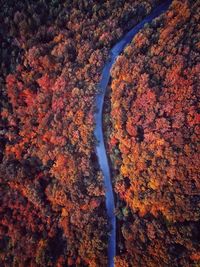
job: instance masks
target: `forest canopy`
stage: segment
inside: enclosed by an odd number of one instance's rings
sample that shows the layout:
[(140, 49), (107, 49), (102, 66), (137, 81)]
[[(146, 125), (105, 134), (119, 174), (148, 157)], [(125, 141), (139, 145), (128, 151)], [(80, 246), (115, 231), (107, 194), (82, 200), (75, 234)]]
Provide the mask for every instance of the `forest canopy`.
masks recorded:
[[(110, 226), (106, 211), (104, 182), (95, 151), (94, 127), (95, 100), (102, 71), (112, 46), (163, 1), (155, 0), (93, 0), (89, 1), (81, 0), (38, 0), (22, 1), (2, 0), (0, 12), (0, 211), (0, 266), (5, 267), (49, 266), (54, 267), (74, 266), (85, 267), (106, 267), (108, 260), (107, 250)], [(199, 151), (200, 109), (199, 105), (200, 61), (200, 44), (199, 40), (200, 20), (200, 2), (189, 0), (174, 0), (168, 11), (145, 26), (133, 39), (131, 43), (117, 59), (111, 71), (111, 85), (105, 100), (104, 133), (112, 174), (112, 180), (115, 193), (117, 225), (117, 253), (115, 260), (115, 267), (192, 266), (197, 267), (200, 263), (200, 208)]]
[(92, 266), (107, 266), (107, 248), (109, 227), (106, 213), (103, 181), (95, 153), (94, 126), (94, 101), (102, 69), (112, 45), (127, 31), (143, 18), (156, 6), (159, 1), (150, 0), (142, 1), (87, 1), (78, 0), (68, 1), (46, 1), (41, 0), (33, 1), (1, 1), (0, 20), (1, 24), (0, 35), (1, 56), (0, 81), (0, 128), (1, 137), (0, 166), (0, 266)]
[(150, 25), (146, 25), (133, 39), (130, 45), (126, 47), (122, 55), (118, 57), (116, 62), (112, 69), (111, 100), (111, 116), (112, 128), (109, 146), (114, 172), (115, 191), (117, 195), (117, 213), (119, 220), (121, 243), (121, 255), (116, 258), (116, 266), (197, 266), (200, 259), (200, 209), (199, 150), (199, 124), (200, 120), (199, 105), (200, 62), (199, 57), (200, 48), (199, 44), (200, 6), (200, 1), (181, 1), (175, 0), (167, 12), (154, 20)]

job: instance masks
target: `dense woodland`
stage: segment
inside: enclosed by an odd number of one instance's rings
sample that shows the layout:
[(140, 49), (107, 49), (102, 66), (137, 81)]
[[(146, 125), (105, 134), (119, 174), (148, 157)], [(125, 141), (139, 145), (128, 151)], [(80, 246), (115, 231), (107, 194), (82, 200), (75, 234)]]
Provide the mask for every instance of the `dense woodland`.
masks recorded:
[(107, 243), (109, 227), (106, 214), (103, 181), (95, 153), (95, 142), (93, 134), (94, 126), (94, 98), (98, 88), (97, 84), (100, 77), (102, 68), (111, 47), (122, 35), (150, 12), (160, 2), (155, 0), (135, 1), (128, 0), (90, 1), (81, 0), (65, 1), (52, 0), (22, 1), (1, 0), (0, 19), (0, 56), (1, 60), (0, 69), (0, 162), (0, 266), (4, 267), (17, 266), (60, 266), (107, 266)]
[(147, 266), (200, 266), (200, 179), (199, 172), (200, 160), (199, 147), (200, 121), (199, 91), (200, 76), (200, 1), (175, 0), (168, 11), (148, 25), (134, 37), (131, 43), (118, 58), (112, 70), (112, 80), (110, 97), (111, 101), (111, 114), (112, 132), (106, 134), (110, 135), (109, 148), (110, 157), (113, 168), (113, 178), (114, 186), (117, 197), (117, 213), (119, 231), (118, 252), (116, 267)]
[[(0, 0), (0, 143), (0, 266), (5, 267), (50, 266), (54, 267), (74, 266), (107, 267), (107, 250), (109, 226), (106, 213), (103, 179), (95, 153), (94, 124), (95, 98), (102, 69), (111, 48), (123, 35), (162, 1), (152, 0), (90, 0), (50, 0), (28, 0), (24, 1)], [(174, 0), (170, 9), (137, 34), (132, 42), (118, 59), (112, 70), (111, 90), (106, 100), (107, 104), (104, 120), (116, 199), (117, 233), (118, 238), (117, 247), (116, 267), (143, 267), (192, 266), (196, 267), (200, 265), (200, 198), (199, 155), (200, 109), (199, 104), (200, 62), (200, 1), (186, 0)]]

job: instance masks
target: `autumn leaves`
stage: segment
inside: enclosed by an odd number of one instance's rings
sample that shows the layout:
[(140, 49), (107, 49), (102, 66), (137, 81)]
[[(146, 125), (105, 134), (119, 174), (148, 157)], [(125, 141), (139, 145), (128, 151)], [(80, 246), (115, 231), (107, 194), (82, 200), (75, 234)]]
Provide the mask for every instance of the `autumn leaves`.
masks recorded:
[[(199, 3), (191, 4), (187, 1), (174, 1), (169, 11), (139, 33), (133, 40), (131, 44), (117, 60), (112, 72), (111, 110), (113, 130), (110, 140), (110, 146), (113, 152), (114, 168), (120, 170), (119, 179), (115, 177), (115, 187), (119, 203), (125, 202), (133, 215), (138, 213), (141, 223), (148, 217), (152, 217), (159, 222), (163, 217), (167, 222), (168, 226), (163, 226), (163, 234), (167, 236), (169, 246), (173, 238), (170, 240), (171, 225), (181, 224), (186, 221), (196, 222), (200, 220), (199, 205), (194, 199), (199, 199), (200, 188), (198, 179), (199, 151), (197, 130), (199, 126), (198, 96), (196, 84), (199, 79), (199, 64), (197, 59), (199, 52), (197, 45), (193, 46), (192, 41), (197, 34), (196, 25), (200, 22), (196, 12), (199, 8)], [(191, 262), (187, 253), (200, 250), (198, 246), (194, 243), (192, 235), (188, 240), (183, 233), (181, 242), (178, 236), (178, 229), (174, 225), (174, 236), (184, 245), (183, 252), (185, 258), (182, 263), (184, 267)], [(131, 242), (135, 243), (135, 239), (125, 235), (125, 245), (129, 252), (121, 257), (118, 264), (120, 266), (122, 259), (127, 257), (129, 264), (137, 264), (141, 254), (131, 247)], [(162, 255), (163, 251), (160, 247), (158, 252), (159, 264), (167, 263), (171, 264), (172, 256), (170, 250), (167, 257)], [(141, 240), (139, 243), (150, 249), (154, 242), (148, 243), (148, 239), (152, 240), (147, 230), (145, 235), (146, 241)], [(154, 266), (156, 260), (149, 265), (142, 260), (144, 266)], [(125, 220), (122, 224), (122, 230), (128, 224)], [(129, 228), (134, 228), (135, 222), (130, 222)], [(140, 233), (141, 229), (135, 229), (135, 235)], [(162, 242), (162, 237), (158, 237), (156, 243)], [(115, 155), (116, 150), (120, 151), (119, 156)], [(152, 227), (149, 219), (148, 228)], [(149, 257), (149, 251), (144, 257)], [(192, 21), (188, 18), (192, 16)]]

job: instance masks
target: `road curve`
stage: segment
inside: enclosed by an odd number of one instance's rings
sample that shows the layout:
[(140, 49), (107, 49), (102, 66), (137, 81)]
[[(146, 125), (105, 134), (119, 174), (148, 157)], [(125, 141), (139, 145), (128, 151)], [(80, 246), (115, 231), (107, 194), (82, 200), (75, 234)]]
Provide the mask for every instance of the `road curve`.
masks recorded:
[(111, 229), (108, 242), (108, 267), (114, 267), (114, 258), (116, 254), (116, 217), (114, 213), (115, 208), (114, 195), (112, 185), (109, 165), (108, 160), (106, 153), (103, 134), (102, 123), (102, 116), (105, 93), (110, 79), (110, 70), (116, 59), (118, 55), (122, 52), (126, 45), (130, 43), (134, 36), (142, 29), (145, 24), (151, 22), (155, 18), (167, 10), (172, 1), (168, 0), (162, 4), (155, 9), (151, 14), (144, 19), (125, 35), (111, 50), (109, 55), (109, 59), (106, 63), (103, 69), (100, 83), (99, 84), (99, 91), (96, 97), (96, 105), (97, 111), (95, 114), (95, 128), (94, 132), (96, 140), (97, 140), (96, 151), (100, 167), (102, 171), (104, 179), (107, 213), (109, 222), (112, 228)]

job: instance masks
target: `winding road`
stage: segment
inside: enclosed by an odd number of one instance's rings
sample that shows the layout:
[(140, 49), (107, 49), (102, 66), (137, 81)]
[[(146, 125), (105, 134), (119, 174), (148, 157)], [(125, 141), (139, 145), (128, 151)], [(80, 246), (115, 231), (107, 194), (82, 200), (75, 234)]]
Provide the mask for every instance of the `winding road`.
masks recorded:
[(104, 99), (106, 91), (110, 78), (110, 70), (116, 59), (118, 55), (122, 52), (126, 45), (130, 43), (134, 36), (142, 29), (145, 24), (151, 22), (155, 18), (167, 10), (171, 2), (172, 1), (168, 0), (162, 4), (155, 9), (151, 14), (144, 19), (125, 35), (111, 50), (109, 55), (109, 59), (106, 63), (104, 67), (102, 72), (102, 76), (101, 80), (99, 84), (99, 92), (96, 97), (96, 103), (97, 111), (95, 114), (95, 121), (96, 125), (94, 133), (97, 141), (96, 152), (101, 170), (102, 170), (104, 178), (105, 191), (106, 199), (106, 206), (109, 222), (112, 228), (111, 229), (108, 242), (108, 267), (114, 267), (114, 258), (116, 254), (116, 217), (114, 213), (115, 209), (114, 194), (112, 186), (111, 178), (108, 160), (106, 153), (103, 134), (102, 123), (103, 109)]

